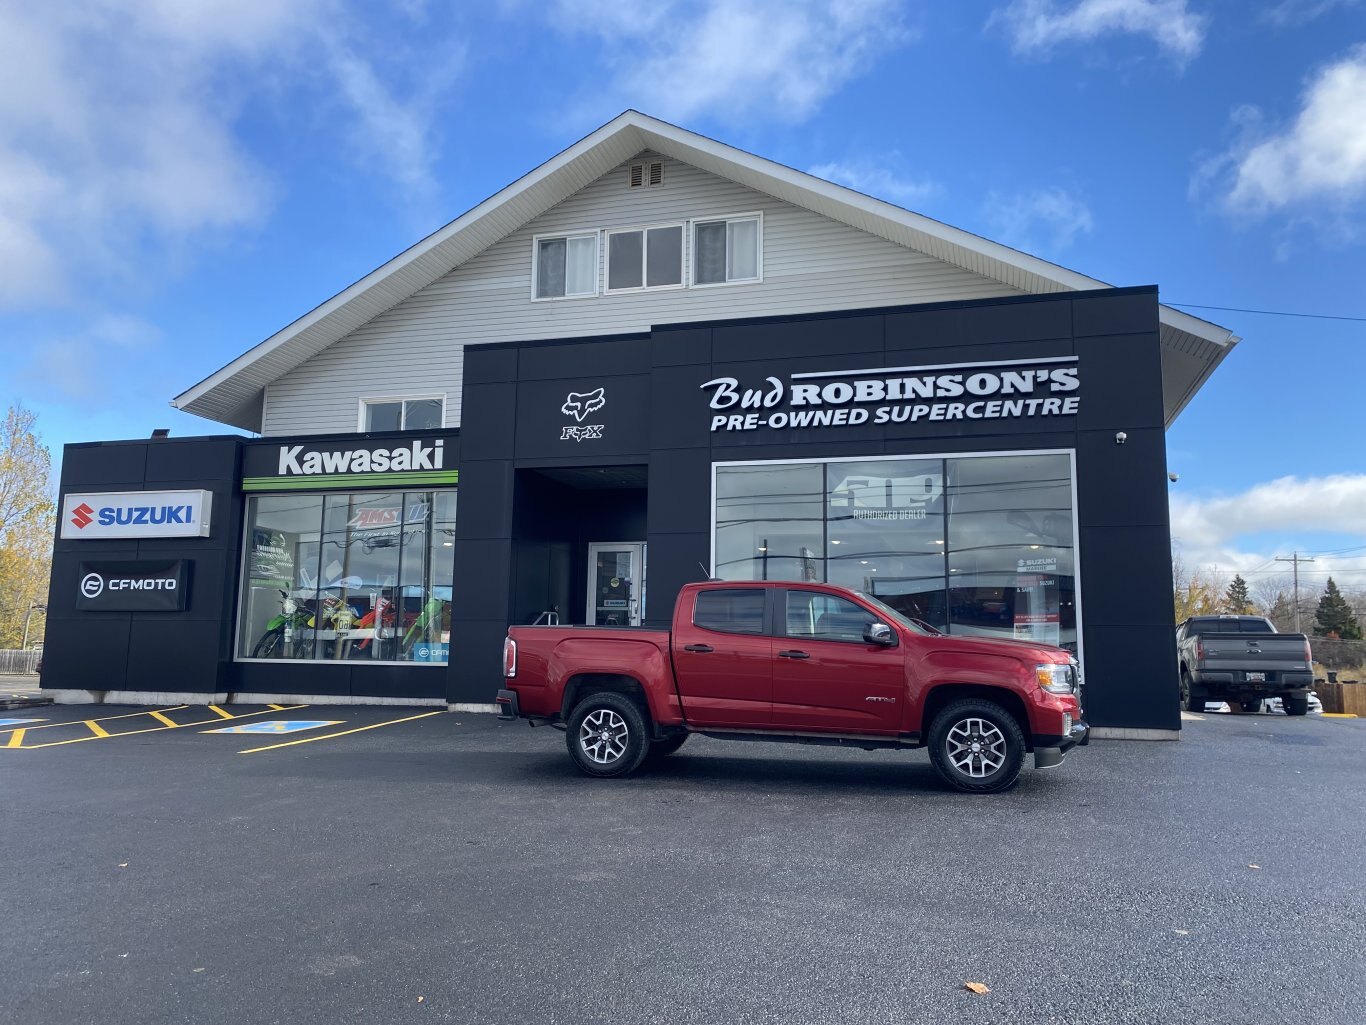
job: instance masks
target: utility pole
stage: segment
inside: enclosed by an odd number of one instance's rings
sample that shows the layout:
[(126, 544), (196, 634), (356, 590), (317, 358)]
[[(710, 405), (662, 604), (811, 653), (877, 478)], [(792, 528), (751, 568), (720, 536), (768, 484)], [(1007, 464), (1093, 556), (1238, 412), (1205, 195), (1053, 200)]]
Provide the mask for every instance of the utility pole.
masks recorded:
[(1294, 592), (1294, 620), (1296, 633), (1301, 633), (1298, 573), (1298, 567), (1301, 562), (1314, 562), (1315, 558), (1299, 556), (1297, 550), (1290, 558), (1276, 557), (1276, 561), (1285, 561), (1293, 563)]

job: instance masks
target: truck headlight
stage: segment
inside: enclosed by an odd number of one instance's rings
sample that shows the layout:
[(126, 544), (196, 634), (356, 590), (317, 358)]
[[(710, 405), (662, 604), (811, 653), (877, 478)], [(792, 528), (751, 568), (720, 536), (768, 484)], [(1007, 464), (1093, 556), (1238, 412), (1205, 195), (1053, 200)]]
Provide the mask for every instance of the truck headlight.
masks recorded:
[(1048, 663), (1036, 665), (1035, 669), (1036, 677), (1041, 688), (1046, 691), (1053, 694), (1072, 694), (1074, 690), (1074, 676), (1070, 665), (1066, 664)]

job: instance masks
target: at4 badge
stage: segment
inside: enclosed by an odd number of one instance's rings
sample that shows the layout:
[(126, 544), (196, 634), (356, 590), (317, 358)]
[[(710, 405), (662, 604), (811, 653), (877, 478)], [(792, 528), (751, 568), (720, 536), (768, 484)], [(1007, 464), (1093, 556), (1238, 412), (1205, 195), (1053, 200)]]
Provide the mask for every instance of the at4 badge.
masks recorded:
[(561, 440), (571, 440), (599, 439), (603, 437), (604, 424), (583, 424), (582, 421), (605, 405), (605, 388), (600, 387), (592, 391), (583, 393), (569, 393), (560, 411), (567, 416), (572, 416), (579, 423), (562, 426)]

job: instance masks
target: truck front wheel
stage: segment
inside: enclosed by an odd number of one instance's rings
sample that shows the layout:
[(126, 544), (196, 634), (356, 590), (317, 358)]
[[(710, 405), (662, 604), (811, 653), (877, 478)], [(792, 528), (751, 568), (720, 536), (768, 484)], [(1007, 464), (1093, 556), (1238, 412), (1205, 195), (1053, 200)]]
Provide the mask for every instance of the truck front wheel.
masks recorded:
[(579, 702), (571, 712), (567, 725), (566, 740), (569, 753), (581, 771), (594, 777), (616, 777), (628, 774), (638, 767), (649, 750), (648, 727), (638, 705), (627, 696), (614, 692), (598, 692), (590, 695)]
[(1006, 709), (991, 701), (970, 698), (950, 704), (937, 715), (930, 728), (928, 744), (932, 763), (941, 776), (953, 787), (969, 793), (994, 793), (1007, 789), (1015, 783), (1020, 773), (1025, 751), (1025, 739), (1019, 725)]

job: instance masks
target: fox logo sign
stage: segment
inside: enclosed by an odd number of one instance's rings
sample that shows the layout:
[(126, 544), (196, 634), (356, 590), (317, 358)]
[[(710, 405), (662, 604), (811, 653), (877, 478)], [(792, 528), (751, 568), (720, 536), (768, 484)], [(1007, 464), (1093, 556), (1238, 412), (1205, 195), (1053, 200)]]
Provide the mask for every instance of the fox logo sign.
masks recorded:
[(585, 393), (569, 393), (560, 411), (566, 415), (573, 416), (577, 421), (581, 422), (590, 414), (602, 408), (605, 404), (605, 389), (600, 387), (593, 391)]

